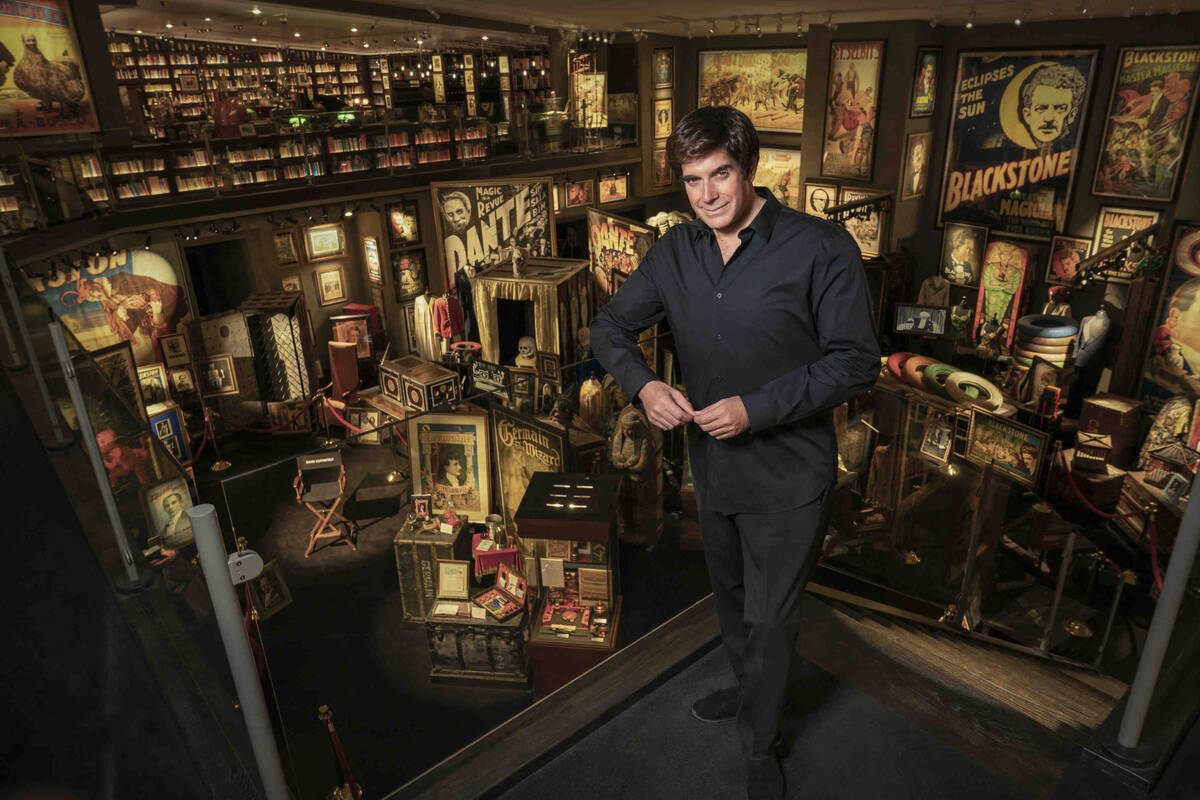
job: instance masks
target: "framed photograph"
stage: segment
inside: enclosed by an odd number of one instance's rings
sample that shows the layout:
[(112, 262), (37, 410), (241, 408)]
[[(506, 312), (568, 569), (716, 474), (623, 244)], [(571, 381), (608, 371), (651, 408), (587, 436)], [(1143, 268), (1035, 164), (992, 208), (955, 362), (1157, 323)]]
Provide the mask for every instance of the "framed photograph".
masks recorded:
[(759, 161), (755, 177), (755, 184), (766, 187), (771, 190), (781, 204), (796, 210), (801, 210), (801, 150), (764, 147), (760, 149)]
[(500, 88), (502, 92), (511, 92), (511, 77), (507, 74), (502, 74), (500, 77)]
[(431, 494), (413, 494), (411, 497), (414, 515), (419, 519), (427, 519), (431, 516), (432, 510)]
[(965, 455), (968, 460), (984, 466), (993, 463), (1000, 473), (1032, 488), (1037, 483), (1043, 458), (1049, 441), (1048, 434), (973, 407)]
[(354, 441), (358, 443), (377, 445), (382, 444), (387, 438), (388, 428), (384, 427), (386, 423), (383, 413), (377, 409), (371, 408), (360, 410), (350, 410), (347, 419), (353, 425), (363, 430), (363, 433), (355, 435)]
[(466, 111), (468, 117), (474, 117), (478, 116), (476, 94), (472, 92), (466, 95)]
[(473, 70), (464, 70), (463, 76), (464, 78), (464, 88), (466, 92), (472, 93), (476, 90)]
[(1091, 239), (1080, 237), (1055, 235), (1052, 240), (1050, 257), (1045, 278), (1047, 284), (1070, 285), (1075, 277), (1078, 265), (1091, 255)]
[[(1064, 231), (1074, 177), (1080, 156), (1083, 133), (1099, 52), (1095, 49), (1032, 49), (959, 51), (940, 196), (938, 223), (963, 222), (986, 226), (994, 233), (1046, 240)], [(985, 180), (986, 176), (1002, 174), (1005, 180)]]
[(306, 227), (304, 231), (307, 259), (311, 263), (337, 258), (345, 255), (346, 250), (344, 228), (341, 222)]
[(279, 429), (272, 432), (277, 435), (312, 432), (312, 419), (305, 402), (301, 400), (294, 401), (267, 401), (267, 413), (270, 427)]
[(141, 395), (146, 405), (165, 402), (170, 398), (167, 376), (165, 366), (161, 363), (156, 363), (137, 368), (138, 381), (141, 391)]
[(508, 384), (510, 388), (511, 406), (515, 411), (527, 414), (533, 414), (535, 410), (535, 403), (537, 398), (536, 369), (532, 367), (523, 367), (510, 366), (506, 367), (508, 375)]
[(569, 208), (585, 206), (594, 204), (594, 181), (590, 179), (566, 182), (565, 207)]
[(127, 341), (123, 341), (92, 352), (91, 357), (101, 375), (105, 378), (117, 397), (121, 398), (138, 420), (146, 419), (146, 407), (141, 388), (140, 372), (135, 363), (131, 344)]
[(954, 418), (939, 414), (932, 415), (926, 420), (924, 434), (919, 452), (928, 458), (940, 464), (947, 464), (951, 453), (954, 436)]
[(622, 173), (601, 176), (598, 180), (599, 184), (599, 204), (619, 202), (628, 199), (628, 189), (629, 177), (628, 173)]
[(433, 75), (434, 103), (441, 104), (446, 102), (445, 83), (445, 78), (443, 74), (436, 71)]
[(489, 474), (488, 415), (480, 410), (455, 413), (432, 413), (409, 419), (407, 423), (412, 485), (414, 494), (430, 494), (434, 514), (442, 514), (451, 502), (457, 514), (466, 514), (473, 520), (482, 520), (491, 510), (491, 496)]
[(438, 54), (433, 54), (431, 57), (432, 70), (435, 72), (443, 72), (443, 64), (442, 55)]
[(947, 307), (897, 303), (895, 307), (895, 332), (916, 335), (935, 337), (945, 335), (948, 313)]
[(1101, 142), (1092, 191), (1094, 195), (1142, 201), (1169, 203), (1174, 197), (1186, 162), (1185, 157), (1196, 113), (1196, 89), (1200, 76), (1200, 45), (1183, 45), (1121, 48), (1118, 55), (1116, 73)]
[(194, 506), (186, 478), (179, 474), (166, 480), (140, 488), (139, 493), (147, 524), (148, 541), (157, 543), (165, 549), (175, 550), (192, 543), (193, 535), (190, 519), (185, 512)]
[(545, 352), (539, 351), (537, 355), (537, 375), (539, 380), (557, 383), (559, 380), (559, 363), (558, 356), (552, 352)]
[(191, 459), (191, 454), (187, 431), (183, 421), (182, 412), (177, 403), (171, 401), (151, 407), (149, 420), (151, 429), (156, 437), (178, 462), (186, 461)]
[(303, 292), (301, 278), (299, 274), (291, 274), (282, 276), (281, 281), (281, 287), (283, 291)]
[(465, 69), (474, 69), (473, 53), (465, 53), (463, 56), (463, 65)]
[(967, 223), (947, 223), (943, 230), (943, 239), (940, 263), (940, 273), (952, 284), (969, 287), (977, 286), (982, 269), (983, 257), (989, 231), (986, 227)]
[(798, 134), (804, 133), (805, 92), (807, 69), (807, 50), (803, 48), (784, 49), (704, 50), (699, 52), (697, 85), (698, 89), (697, 106), (730, 105), (746, 114), (759, 132)]
[(821, 176), (870, 181), (872, 176), (884, 49), (883, 41), (833, 42), (831, 46), (828, 90), (821, 170)]
[(197, 392), (197, 388), (194, 376), (190, 367), (184, 368), (168, 370), (168, 377), (172, 392), (176, 396)]
[(344, 270), (340, 264), (316, 269), (313, 274), (316, 287), (316, 292), (319, 306), (327, 306), (346, 301), (347, 296)]
[(199, 80), (197, 75), (193, 74), (186, 74), (178, 76), (180, 92), (199, 92)]
[(673, 129), (673, 99), (668, 97), (654, 99), (653, 104), (654, 123), (653, 128), (653, 139), (664, 139), (668, 137)]
[(390, 238), (392, 245), (410, 245), (419, 243), (421, 239), (419, 221), (419, 212), (417, 200), (406, 200), (388, 206), (387, 211), (389, 223)]
[(416, 329), (415, 312), (415, 302), (408, 302), (403, 305), (404, 326), (407, 345), (409, 353), (417, 353), (419, 350), (419, 346)]
[(666, 148), (655, 148), (652, 154), (651, 173), (651, 183), (652, 187), (657, 188), (669, 187), (674, 183), (672, 171), (668, 162)]
[[(888, 220), (888, 214), (873, 208), (868, 216), (848, 220), (845, 224), (846, 229), (858, 244), (863, 258), (870, 258), (879, 256), (886, 241), (886, 227)], [(853, 188), (842, 186), (839, 195), (839, 204), (866, 199), (884, 194), (882, 190)]]
[(673, 86), (674, 68), (674, 48), (654, 48), (653, 55), (653, 87), (657, 89), (662, 88), (669, 88)]
[(359, 359), (371, 359), (371, 339), (368, 326), (368, 318), (366, 314), (352, 314), (350, 315), (339, 315), (330, 317), (331, 333), (331, 339), (336, 342), (348, 342), (356, 345), (356, 354)]
[(1140, 389), (1140, 398), (1166, 401), (1177, 395), (1192, 396), (1197, 385), (1195, 370), (1200, 363), (1200, 321), (1195, 317), (1200, 308), (1194, 301), (1200, 288), (1200, 222), (1178, 222), (1175, 227), (1172, 245), (1168, 252), (1162, 292), (1155, 319), (1152, 338), (1153, 344), (1146, 358)]
[(436, 598), (444, 599), (466, 600), (470, 599), (469, 591), (470, 561), (462, 561), (437, 559), (436, 586)]
[(191, 359), (190, 350), (185, 334), (164, 334), (159, 336), (159, 342), (161, 346), (164, 364), (168, 367), (177, 367), (190, 365)]
[(371, 236), (364, 236), (362, 240), (364, 258), (369, 282), (376, 285), (382, 285), (383, 281), (378, 238)]
[(501, 74), (508, 74), (510, 71), (508, 54), (500, 54), (498, 57), (498, 67)]
[(292, 602), (292, 596), (286, 582), (278, 559), (273, 559), (265, 564), (261, 574), (248, 582), (252, 604), (257, 612), (261, 623), (285, 608)]
[(197, 366), (201, 392), (203, 397), (233, 395), (239, 392), (232, 354), (223, 354), (199, 360)]
[(1020, 300), (1028, 281), (1040, 275), (1047, 255), (1047, 244), (1039, 242), (1000, 236), (989, 236), (981, 270), (973, 332), (976, 338), (989, 339), (1004, 331), (1004, 346), (1011, 346), (1021, 308)]
[(395, 289), (396, 301), (402, 303), (412, 300), (424, 294), (428, 286), (428, 279), (424, 248), (418, 248), (405, 251), (393, 251), (391, 255), (393, 282)]
[(924, 196), (929, 172), (929, 159), (932, 143), (932, 132), (909, 133), (906, 142), (901, 200), (915, 199)]
[(940, 62), (941, 47), (923, 47), (918, 49), (913, 88), (911, 93), (909, 115), (912, 119), (933, 116), (937, 90), (937, 80)]
[(806, 182), (804, 186), (804, 205), (802, 209), (805, 213), (825, 219), (829, 218), (825, 209), (837, 205), (839, 187), (836, 183)]
[[(1098, 253), (1132, 235), (1159, 222), (1161, 218), (1161, 212), (1156, 210), (1102, 206), (1094, 234), (1092, 253)], [(1106, 280), (1121, 283), (1129, 283), (1132, 279), (1136, 265), (1147, 248), (1153, 245), (1154, 237), (1150, 236), (1128, 252), (1126, 261), (1115, 270), (1109, 269), (1104, 276)]]

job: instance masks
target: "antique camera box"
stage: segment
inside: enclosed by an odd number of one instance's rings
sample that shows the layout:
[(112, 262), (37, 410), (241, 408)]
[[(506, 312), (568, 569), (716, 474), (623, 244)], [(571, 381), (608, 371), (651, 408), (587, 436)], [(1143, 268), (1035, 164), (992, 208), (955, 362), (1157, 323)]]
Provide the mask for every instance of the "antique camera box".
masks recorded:
[[(512, 686), (523, 686), (529, 683), (530, 666), (523, 635), (524, 614), (518, 613), (501, 622), (485, 614), (481, 617), (428, 616), (425, 621), (431, 665), (430, 678), (435, 681), (455, 681)], [(468, 603), (470, 608), (479, 608)]]
[(527, 599), (528, 587), (526, 579), (518, 572), (505, 563), (501, 563), (498, 568), (494, 586), (473, 598), (473, 602), (499, 621), (504, 621), (523, 611)]
[(1130, 468), (1137, 453), (1141, 413), (1141, 406), (1137, 401), (1110, 393), (1101, 393), (1083, 400), (1078, 427), (1081, 437), (1085, 433), (1095, 433), (1109, 436), (1111, 447), (1108, 459), (1109, 464), (1124, 469)]
[(452, 534), (441, 533), (437, 519), (427, 526), (421, 520), (404, 524), (393, 540), (394, 553), (401, 596), (403, 616), (406, 621), (422, 621), (431, 613), (436, 601), (436, 577), (439, 560), (469, 560), (470, 536), (464, 532), (468, 526), (460, 521)]

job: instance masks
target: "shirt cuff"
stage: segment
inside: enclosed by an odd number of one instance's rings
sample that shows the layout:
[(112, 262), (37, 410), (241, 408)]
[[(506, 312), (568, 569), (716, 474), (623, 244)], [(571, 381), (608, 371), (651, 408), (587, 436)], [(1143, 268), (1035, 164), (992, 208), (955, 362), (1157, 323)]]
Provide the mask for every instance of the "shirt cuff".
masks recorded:
[(765, 392), (760, 388), (740, 396), (747, 415), (751, 432), (758, 433), (774, 425), (775, 421), (771, 413), (769, 401)]

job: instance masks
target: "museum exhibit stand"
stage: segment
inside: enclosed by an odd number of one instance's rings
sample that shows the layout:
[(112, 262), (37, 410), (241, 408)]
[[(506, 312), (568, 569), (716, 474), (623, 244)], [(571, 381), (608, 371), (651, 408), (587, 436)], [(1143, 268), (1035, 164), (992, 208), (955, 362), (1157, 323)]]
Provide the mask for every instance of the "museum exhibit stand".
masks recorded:
[[(1142, 792), (1153, 786), (1200, 710), (1199, 510), (1188, 501), (1200, 471), (1200, 175), (1193, 165), (1200, 47), (1182, 40), (1197, 14), (1005, 24), (884, 20), (822, 25), (781, 15), (774, 33), (733, 18), (612, 34), (465, 18), (347, 17), (364, 35), (321, 45), (297, 28), (313, 9), (294, 8), (287, 48), (224, 27), (146, 34), (134, 10), (79, 2), (61, 50), (85, 65), (86, 86), (26, 39), (0, 107), (0, 357), (123, 610), (192, 749), (228, 765), (206, 775), (214, 796), (244, 797), (238, 785), (286, 785), (295, 796), (491, 797), (661, 685), (719, 643), (685, 432), (659, 430), (592, 354), (589, 324), (674, 225), (701, 229), (665, 154), (676, 121), (699, 104), (732, 104), (750, 115), (763, 140), (756, 182), (830, 240), (857, 246), (882, 359), (872, 388), (825, 410), (838, 447), (818, 565), (805, 595), (798, 655), (932, 733), (1010, 786), (1045, 799), (1081, 772)], [(635, 346), (658, 379), (687, 391), (669, 317), (652, 313)], [(1056, 116), (1030, 98), (1049, 90), (1068, 111)]]

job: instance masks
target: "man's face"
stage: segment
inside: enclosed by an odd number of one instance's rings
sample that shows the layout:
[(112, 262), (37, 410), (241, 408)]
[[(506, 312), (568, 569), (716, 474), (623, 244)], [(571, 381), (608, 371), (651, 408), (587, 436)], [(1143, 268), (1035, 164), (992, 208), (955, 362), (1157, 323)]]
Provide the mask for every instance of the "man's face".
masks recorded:
[(173, 494), (164, 499), (163, 504), (164, 509), (169, 518), (173, 518), (179, 515), (182, 510), (182, 505), (180, 499)]
[(447, 475), (456, 477), (460, 475), (462, 471), (461, 463), (455, 458), (451, 458), (447, 460), (445, 467), (445, 472)]
[(733, 226), (742, 222), (755, 198), (753, 183), (754, 173), (744, 175), (728, 152), (720, 148), (701, 158), (685, 162), (682, 166), (682, 181), (687, 192), (689, 201), (698, 218), (714, 230), (725, 233), (734, 233)]
[(925, 160), (925, 147), (923, 142), (916, 142), (914, 144), (911, 156), (911, 164), (914, 170), (923, 168)]
[(1150, 93), (1155, 100), (1163, 93), (1163, 88), (1161, 84), (1155, 83), (1150, 85)]
[(460, 199), (454, 198), (447, 202), (443, 209), (447, 220), (451, 227), (456, 230), (461, 230), (468, 224), (470, 215), (467, 207)]
[(1069, 119), (1072, 108), (1072, 90), (1068, 88), (1054, 88), (1046, 86), (1039, 86), (1034, 89), (1029, 104), (1022, 108), (1022, 116), (1034, 139), (1040, 143), (1049, 143), (1060, 137)]

